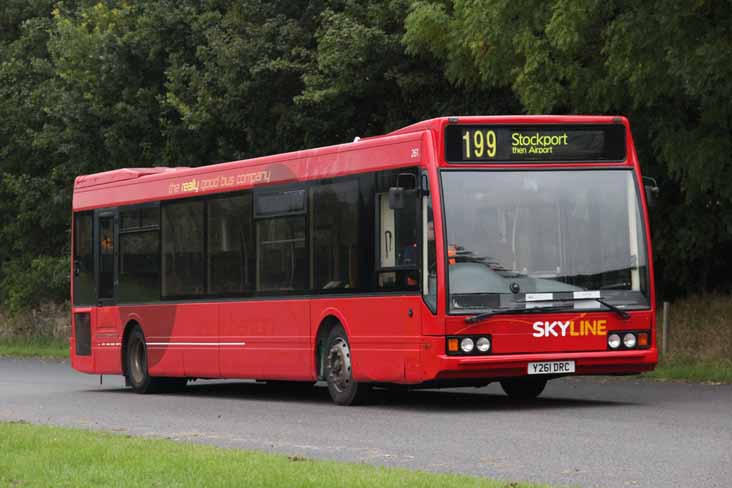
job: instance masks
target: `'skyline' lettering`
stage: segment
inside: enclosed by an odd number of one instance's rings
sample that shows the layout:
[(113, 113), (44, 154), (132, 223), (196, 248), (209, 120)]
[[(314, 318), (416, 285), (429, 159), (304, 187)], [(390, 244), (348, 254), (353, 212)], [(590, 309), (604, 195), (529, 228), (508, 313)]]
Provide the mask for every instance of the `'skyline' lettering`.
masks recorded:
[(578, 324), (573, 321), (538, 321), (533, 323), (533, 337), (541, 338), (544, 337), (563, 337), (602, 336), (607, 335), (607, 320), (580, 320)]

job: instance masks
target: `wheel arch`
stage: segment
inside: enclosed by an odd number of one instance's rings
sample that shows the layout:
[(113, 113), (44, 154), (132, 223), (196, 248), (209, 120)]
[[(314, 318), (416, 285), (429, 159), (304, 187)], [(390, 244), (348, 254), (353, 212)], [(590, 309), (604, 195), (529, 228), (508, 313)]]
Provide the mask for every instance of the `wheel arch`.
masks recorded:
[(121, 364), (121, 369), (124, 376), (127, 377), (127, 343), (130, 333), (135, 327), (139, 327), (142, 331), (142, 326), (140, 322), (137, 318), (130, 318), (127, 322), (124, 329), (121, 342), (121, 352), (120, 356)]

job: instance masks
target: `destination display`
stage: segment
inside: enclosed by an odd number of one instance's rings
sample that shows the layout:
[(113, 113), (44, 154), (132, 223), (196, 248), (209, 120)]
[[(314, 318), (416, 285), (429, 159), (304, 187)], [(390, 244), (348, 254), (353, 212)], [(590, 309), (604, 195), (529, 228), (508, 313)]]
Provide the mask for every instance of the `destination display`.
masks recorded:
[(503, 125), (448, 125), (445, 130), (445, 155), (448, 162), (580, 162), (609, 162), (626, 160), (625, 126), (619, 124), (611, 125), (571, 125), (567, 126), (549, 125), (527, 125), (523, 126)]

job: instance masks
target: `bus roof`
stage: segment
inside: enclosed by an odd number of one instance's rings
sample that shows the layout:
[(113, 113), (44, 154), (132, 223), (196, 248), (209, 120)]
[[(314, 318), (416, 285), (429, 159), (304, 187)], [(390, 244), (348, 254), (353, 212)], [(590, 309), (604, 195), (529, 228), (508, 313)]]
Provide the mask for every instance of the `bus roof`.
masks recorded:
[(392, 131), (387, 135), (395, 135), (426, 130), (440, 131), (446, 124), (458, 124), (462, 123), (469, 124), (584, 124), (604, 124), (621, 123), (627, 125), (627, 119), (621, 116), (607, 115), (492, 115), (490, 116), (445, 116), (426, 120)]
[[(139, 202), (184, 197), (216, 192), (241, 190), (262, 184), (295, 182), (318, 178), (336, 177), (364, 171), (374, 171), (416, 164), (428, 157), (426, 153), (443, 154), (444, 142), (438, 136), (448, 124), (622, 124), (629, 128), (627, 119), (618, 116), (502, 115), (498, 116), (471, 116), (439, 117), (419, 122), (383, 135), (367, 137), (342, 144), (254, 158), (195, 167), (172, 167), (127, 168), (79, 176), (75, 179), (73, 206), (74, 210), (129, 204)], [(434, 136), (430, 140), (434, 147), (428, 148), (424, 139), (429, 132)], [(215, 177), (220, 184), (212, 183)], [(213, 186), (206, 189), (207, 182)], [(197, 186), (201, 181), (204, 188)]]

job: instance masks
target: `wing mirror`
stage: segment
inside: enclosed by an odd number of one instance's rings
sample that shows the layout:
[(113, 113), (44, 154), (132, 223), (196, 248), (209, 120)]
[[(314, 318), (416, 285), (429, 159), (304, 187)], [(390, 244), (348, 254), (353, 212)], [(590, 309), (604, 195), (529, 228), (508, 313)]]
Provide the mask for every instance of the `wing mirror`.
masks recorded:
[(647, 206), (651, 208), (655, 207), (657, 199), (660, 193), (660, 188), (659, 188), (655, 179), (651, 177), (645, 177), (644, 175), (643, 179)]

